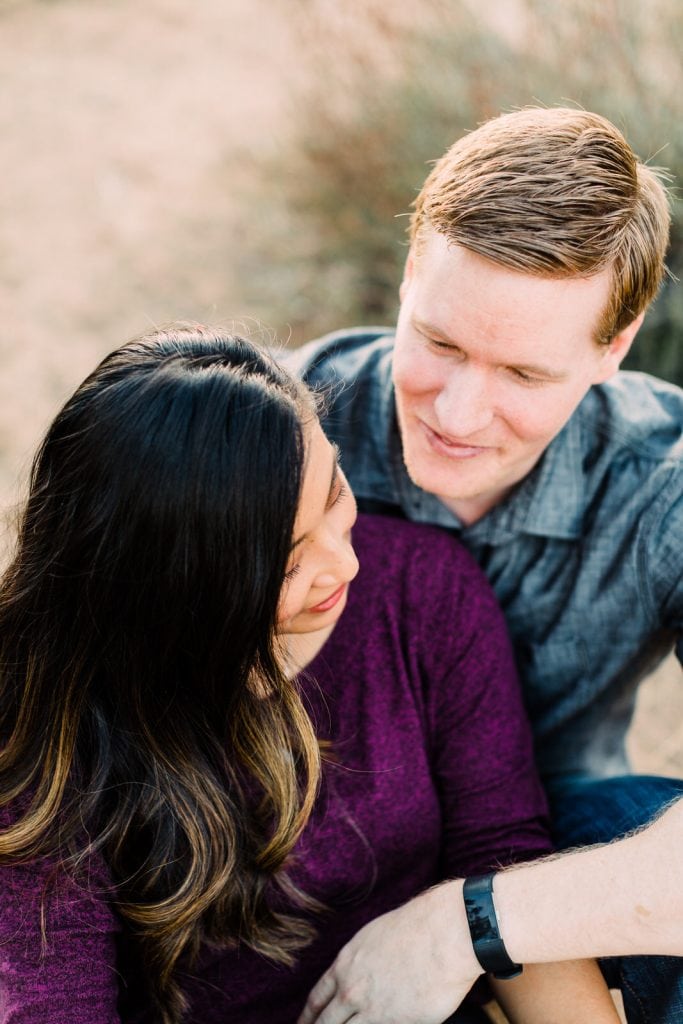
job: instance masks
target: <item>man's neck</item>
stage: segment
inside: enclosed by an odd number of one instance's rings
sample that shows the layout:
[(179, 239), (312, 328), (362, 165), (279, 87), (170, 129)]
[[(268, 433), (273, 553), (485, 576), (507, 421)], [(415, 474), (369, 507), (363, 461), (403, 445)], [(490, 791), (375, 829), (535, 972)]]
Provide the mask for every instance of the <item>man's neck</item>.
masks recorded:
[(502, 502), (509, 493), (511, 488), (495, 493), (496, 494), (478, 496), (471, 498), (456, 499), (441, 498), (442, 503), (457, 517), (464, 526), (470, 526), (485, 516), (489, 511)]

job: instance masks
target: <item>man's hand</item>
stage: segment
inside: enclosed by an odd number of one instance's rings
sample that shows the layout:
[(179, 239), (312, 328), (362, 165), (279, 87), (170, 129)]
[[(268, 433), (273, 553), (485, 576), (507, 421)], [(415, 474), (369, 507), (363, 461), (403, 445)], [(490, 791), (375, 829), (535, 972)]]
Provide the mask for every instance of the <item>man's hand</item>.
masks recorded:
[(400, 908), (376, 919), (361, 929), (341, 951), (333, 964), (314, 987), (297, 1024), (391, 1024), (441, 1024), (459, 1005), (482, 971), (473, 953), (462, 896), (462, 881), (453, 881), (427, 891)]

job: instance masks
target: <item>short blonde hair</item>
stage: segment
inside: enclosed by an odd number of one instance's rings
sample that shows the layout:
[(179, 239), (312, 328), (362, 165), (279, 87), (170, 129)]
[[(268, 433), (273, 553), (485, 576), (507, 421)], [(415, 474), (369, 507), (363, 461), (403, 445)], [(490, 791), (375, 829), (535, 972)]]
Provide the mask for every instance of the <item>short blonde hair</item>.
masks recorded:
[(606, 344), (646, 309), (657, 293), (665, 272), (664, 260), (669, 238), (670, 212), (661, 170), (641, 164), (619, 130), (604, 117), (579, 109), (530, 107), (492, 119), (456, 142), (433, 168), (415, 202), (411, 223), (411, 243), (417, 255), (424, 232), (431, 228), (450, 240), (496, 263), (521, 272), (550, 277), (589, 276), (611, 268), (613, 276), (612, 293), (596, 330), (596, 340)]

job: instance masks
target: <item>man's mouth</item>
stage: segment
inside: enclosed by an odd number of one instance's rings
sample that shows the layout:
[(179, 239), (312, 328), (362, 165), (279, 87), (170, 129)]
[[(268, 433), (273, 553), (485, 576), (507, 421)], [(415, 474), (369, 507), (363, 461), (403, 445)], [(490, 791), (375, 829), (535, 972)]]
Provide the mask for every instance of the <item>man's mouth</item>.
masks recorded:
[(428, 442), (433, 449), (438, 453), (454, 459), (463, 459), (472, 458), (483, 454), (491, 450), (491, 446), (475, 445), (471, 443), (450, 438), (432, 429), (423, 421), (419, 421)]

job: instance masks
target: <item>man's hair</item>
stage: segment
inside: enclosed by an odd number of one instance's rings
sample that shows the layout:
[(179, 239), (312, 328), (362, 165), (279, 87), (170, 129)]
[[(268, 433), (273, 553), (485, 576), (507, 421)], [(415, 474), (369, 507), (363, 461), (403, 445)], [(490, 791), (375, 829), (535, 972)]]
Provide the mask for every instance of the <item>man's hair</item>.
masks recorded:
[(596, 341), (607, 343), (638, 316), (654, 298), (664, 277), (670, 215), (662, 172), (640, 162), (619, 130), (604, 117), (580, 109), (530, 107), (494, 118), (457, 141), (435, 165), (416, 200), (411, 221), (411, 244), (418, 255), (422, 238), (429, 229), (495, 263), (523, 273), (552, 277), (590, 276), (611, 269), (614, 282), (609, 300), (597, 327)]

